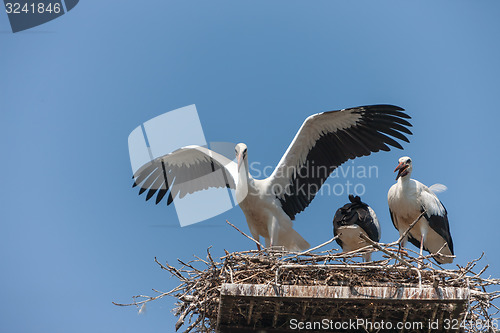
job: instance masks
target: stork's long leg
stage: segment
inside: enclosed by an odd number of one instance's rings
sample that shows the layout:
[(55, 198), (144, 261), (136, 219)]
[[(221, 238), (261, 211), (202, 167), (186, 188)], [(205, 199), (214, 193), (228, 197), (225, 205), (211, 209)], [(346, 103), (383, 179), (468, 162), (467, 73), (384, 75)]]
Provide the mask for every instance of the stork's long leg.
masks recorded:
[[(428, 230), (427, 226), (424, 223), (423, 226), (421, 228), (420, 252), (420, 258), (424, 257), (423, 256), (423, 251), (424, 241), (425, 241)], [(419, 263), (419, 269), (421, 265)]]
[[(254, 227), (253, 229), (249, 223), (249, 227), (252, 237), (258, 242), (260, 242), (260, 236), (258, 232), (254, 230)], [(261, 248), (260, 245), (256, 243), (257, 248), (260, 252)]]
[(423, 255), (423, 250), (424, 238), (424, 234), (422, 234), (421, 237), (420, 253), (420, 257), (424, 256)]
[(268, 225), (268, 229), (270, 240), (270, 246), (268, 247), (272, 248), (274, 245), (278, 244), (278, 234), (279, 228), (278, 221), (276, 217), (272, 216), (272, 217)]
[[(423, 256), (423, 249), (424, 241), (426, 237), (426, 235), (428, 230), (426, 229), (424, 229), (421, 235), (420, 253), (420, 260)], [(420, 270), (421, 266), (420, 262), (419, 261), (418, 267)]]

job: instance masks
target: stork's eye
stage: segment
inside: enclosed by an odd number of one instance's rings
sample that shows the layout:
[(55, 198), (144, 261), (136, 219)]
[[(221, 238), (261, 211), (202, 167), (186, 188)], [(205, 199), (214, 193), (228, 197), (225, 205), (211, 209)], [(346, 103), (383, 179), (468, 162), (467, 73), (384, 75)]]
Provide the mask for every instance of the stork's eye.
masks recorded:
[(408, 159), (406, 163), (409, 164), (412, 162), (411, 159)]

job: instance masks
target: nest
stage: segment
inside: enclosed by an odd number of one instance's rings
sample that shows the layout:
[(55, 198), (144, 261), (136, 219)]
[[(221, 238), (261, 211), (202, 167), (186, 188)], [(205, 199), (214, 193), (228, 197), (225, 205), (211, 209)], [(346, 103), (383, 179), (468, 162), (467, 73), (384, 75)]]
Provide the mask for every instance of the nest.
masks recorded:
[[(459, 327), (465, 332), (493, 332), (497, 324), (495, 316), (500, 310), (493, 302), (500, 294), (499, 288), (500, 280), (481, 277), (488, 266), (477, 271), (477, 265), (481, 258), (472, 261), (463, 267), (457, 265), (457, 269), (444, 269), (433, 260), (436, 254), (421, 256), (410, 249), (400, 250), (400, 240), (389, 244), (375, 243), (370, 241), (368, 246), (352, 252), (314, 251), (333, 241), (335, 237), (329, 241), (313, 249), (301, 253), (291, 252), (280, 249), (270, 249), (228, 253), (215, 261), (208, 248), (205, 260), (198, 257), (188, 262), (178, 259), (179, 267), (160, 262), (155, 258), (157, 264), (179, 280), (179, 285), (171, 291), (163, 292), (153, 289), (157, 294), (153, 296), (140, 295), (133, 296), (134, 302), (127, 304), (114, 303), (121, 306), (136, 306), (142, 311), (146, 303), (171, 295), (179, 299), (173, 313), (177, 316), (176, 331), (183, 327), (184, 332), (208, 332), (221, 331), (221, 319), (233, 324), (237, 322), (255, 325), (257, 319), (261, 326), (275, 327), (279, 320), (278, 311), (281, 316), (300, 313), (307, 317), (306, 310), (308, 303), (294, 301), (287, 303), (282, 297), (264, 298), (257, 302), (246, 303), (237, 298), (233, 300), (229, 307), (223, 308), (221, 291), (224, 286), (268, 286), (271, 291), (277, 288), (324, 287), (348, 288), (387, 286), (402, 286), (411, 287), (415, 290), (435, 290), (442, 288), (467, 290), (467, 298), (463, 311), (452, 314), (460, 317)], [(433, 319), (438, 311), (438, 306), (427, 302), (417, 311), (425, 318)], [(364, 263), (358, 257), (367, 252), (381, 252), (383, 259)], [(404, 321), (409, 320), (408, 310), (415, 307), (414, 303), (399, 314), (393, 311), (385, 312), (378, 308), (379, 313), (394, 314)], [(315, 316), (332, 316), (336, 314), (332, 311), (323, 313), (317, 309)], [(337, 306), (339, 317), (350, 315)], [(262, 312), (268, 309), (273, 309), (275, 315), (267, 316)], [(379, 305), (391, 307), (393, 303)], [(372, 308), (371, 313), (375, 316)]]

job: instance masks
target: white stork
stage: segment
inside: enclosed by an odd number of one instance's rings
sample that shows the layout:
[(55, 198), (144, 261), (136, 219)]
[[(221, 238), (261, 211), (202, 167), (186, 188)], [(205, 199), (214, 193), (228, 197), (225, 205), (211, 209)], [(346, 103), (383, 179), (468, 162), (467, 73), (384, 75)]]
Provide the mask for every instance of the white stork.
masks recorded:
[[(423, 249), (431, 253), (439, 253), (450, 256), (454, 254), (452, 241), (446, 209), (433, 191), (423, 184), (416, 180), (410, 178), (412, 170), (412, 160), (408, 157), (400, 157), (399, 163), (394, 172), (399, 171), (396, 178), (397, 182), (388, 190), (388, 200), (391, 218), (394, 225), (401, 235), (406, 231), (409, 227), (419, 216), (422, 212), (426, 212), (409, 232), (403, 243), (408, 240), (420, 249), (420, 256)], [(452, 263), (453, 257), (438, 256), (435, 258), (438, 263)], [(443, 185), (437, 184), (438, 190), (438, 192)]]
[(204, 147), (193, 146), (185, 147), (156, 159), (140, 168), (134, 175), (134, 186), (140, 185), (139, 195), (148, 189), (146, 201), (158, 192), (155, 203), (159, 203), (169, 190), (167, 204), (170, 204), (177, 195), (181, 196), (211, 187), (228, 187), (236, 190), (236, 198), (245, 216), (252, 236), (258, 241), (260, 236), (264, 237), (266, 246), (283, 246), (288, 250), (295, 251), (307, 249), (309, 245), (293, 228), (292, 219), (309, 205), (322, 185), (333, 171), (347, 160), (369, 155), (380, 150), (389, 151), (388, 145), (402, 149), (401, 145), (390, 136), (409, 142), (403, 133), (412, 134), (408, 127), (412, 126), (406, 119), (410, 118), (401, 107), (389, 105), (372, 105), (314, 114), (306, 119), (271, 176), (263, 180), (255, 179), (249, 174), (247, 145), (241, 143), (236, 145), (235, 150), (237, 164), (222, 156)]
[[(381, 235), (380, 225), (377, 217), (372, 208), (362, 201), (359, 196), (354, 196), (350, 193), (349, 198), (350, 202), (337, 210), (333, 220), (334, 232), (334, 236), (340, 236), (335, 240), (342, 248), (346, 252), (356, 250), (371, 244), (361, 238), (359, 234), (363, 234), (375, 242), (379, 242)], [(364, 261), (371, 261), (371, 252), (363, 254)]]

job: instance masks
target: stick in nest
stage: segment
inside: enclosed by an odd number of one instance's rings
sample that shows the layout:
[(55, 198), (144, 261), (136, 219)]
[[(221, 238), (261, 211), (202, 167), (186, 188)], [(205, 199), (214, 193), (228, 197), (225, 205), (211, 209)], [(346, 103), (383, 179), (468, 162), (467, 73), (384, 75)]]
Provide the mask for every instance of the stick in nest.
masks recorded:
[(227, 223), (238, 231), (243, 235), (254, 242), (255, 242), (259, 250), (263, 248), (265, 248), (261, 243), (248, 235), (243, 232), (234, 225), (227, 220), (226, 219), (226, 223)]

